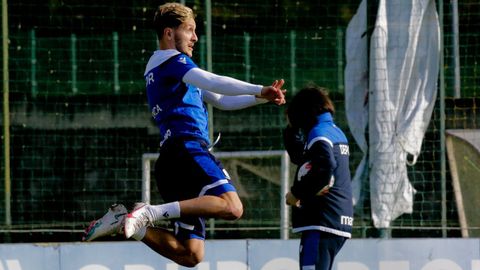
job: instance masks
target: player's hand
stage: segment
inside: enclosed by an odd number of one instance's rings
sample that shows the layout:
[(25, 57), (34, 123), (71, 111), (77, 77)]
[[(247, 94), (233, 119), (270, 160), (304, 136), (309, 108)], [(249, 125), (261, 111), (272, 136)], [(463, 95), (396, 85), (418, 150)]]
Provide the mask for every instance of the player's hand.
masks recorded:
[(275, 80), (271, 86), (264, 86), (262, 89), (261, 94), (256, 97), (267, 99), (269, 101), (274, 103), (278, 105), (281, 105), (286, 103), (285, 96), (286, 90), (282, 88), (284, 84), (284, 80), (283, 79), (279, 80)]
[(286, 204), (289, 205), (297, 207), (300, 207), (301, 205), (300, 200), (295, 197), (291, 192), (288, 192), (285, 196), (286, 200)]

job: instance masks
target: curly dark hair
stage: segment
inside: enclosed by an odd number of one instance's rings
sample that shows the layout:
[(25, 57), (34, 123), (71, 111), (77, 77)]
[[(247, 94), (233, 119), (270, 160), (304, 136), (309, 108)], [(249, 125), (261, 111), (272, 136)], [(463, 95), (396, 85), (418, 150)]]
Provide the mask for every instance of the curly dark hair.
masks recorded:
[(314, 85), (310, 85), (303, 88), (294, 96), (287, 109), (287, 115), (290, 123), (293, 127), (309, 130), (316, 124), (318, 115), (327, 112), (334, 114), (335, 111), (333, 103), (328, 95), (328, 89)]

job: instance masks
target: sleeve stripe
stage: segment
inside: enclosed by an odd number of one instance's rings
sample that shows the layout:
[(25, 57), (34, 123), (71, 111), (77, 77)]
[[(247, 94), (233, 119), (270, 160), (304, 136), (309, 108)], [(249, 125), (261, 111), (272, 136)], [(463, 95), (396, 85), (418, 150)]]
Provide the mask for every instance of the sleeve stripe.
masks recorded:
[(311, 149), (310, 148), (315, 142), (319, 141), (323, 141), (327, 142), (333, 149), (333, 144), (331, 140), (330, 141), (327, 137), (321, 136), (320, 137), (316, 137), (312, 139), (309, 143), (307, 147), (307, 149)]

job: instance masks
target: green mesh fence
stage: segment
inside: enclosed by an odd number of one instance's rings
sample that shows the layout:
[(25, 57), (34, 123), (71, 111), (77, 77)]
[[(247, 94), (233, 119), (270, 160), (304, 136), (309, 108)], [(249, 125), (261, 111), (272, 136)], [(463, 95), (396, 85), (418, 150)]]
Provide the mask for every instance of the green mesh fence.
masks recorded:
[[(157, 45), (150, 24), (155, 7), (163, 1), (104, 1), (88, 3), (81, 1), (46, 1), (19, 0), (8, 2), (10, 97), (11, 167), (11, 224), (6, 224), (4, 202), (5, 186), (1, 183), (0, 237), (5, 242), (60, 241), (78, 241), (84, 227), (93, 219), (101, 216), (111, 203), (122, 202), (129, 206), (141, 198), (142, 154), (158, 152), (158, 130), (150, 119), (145, 96), (143, 74), (146, 62)], [(355, 13), (360, 1), (250, 1), (215, 1), (211, 4), (212, 72), (260, 84), (269, 84), (280, 77), (286, 79), (287, 99), (305, 85), (312, 82), (329, 88), (336, 105), (336, 122), (347, 134), (351, 142), (351, 168), (353, 173), (361, 158), (361, 153), (348, 131), (344, 103), (345, 33), (348, 22)], [(416, 190), (413, 214), (400, 216), (392, 225), (391, 237), (436, 237), (461, 235), (457, 208), (448, 163), (446, 168), (446, 187), (441, 186), (441, 112), (438, 98), (417, 165), (408, 168), (409, 177)], [(451, 1), (443, 1), (444, 18), (445, 98), (446, 129), (478, 129), (479, 41), (478, 28), (480, 12), (480, 4), (473, 0), (458, 1), (459, 23), (460, 97), (455, 97), (454, 37)], [(273, 175), (278, 173), (280, 162), (274, 159), (224, 160), (226, 167), (234, 171), (241, 183), (241, 195), (247, 210), (244, 219), (233, 223), (209, 221), (209, 233), (212, 238), (279, 238), (280, 185), (261, 177), (251, 166), (257, 166)], [(281, 132), (285, 124), (283, 107), (263, 105), (236, 112), (213, 111), (214, 134), (221, 133), (222, 138), (215, 151), (262, 151), (283, 149)], [(196, 46), (193, 58), (200, 67), (207, 68), (206, 28), (207, 16), (205, 2), (186, 0), (186, 4), (197, 12), (197, 33), (201, 40)], [(354, 223), (354, 237), (373, 237), (381, 235), (372, 225), (368, 197)], [(153, 202), (161, 202), (153, 186)], [(2, 179), (6, 167), (2, 158)]]

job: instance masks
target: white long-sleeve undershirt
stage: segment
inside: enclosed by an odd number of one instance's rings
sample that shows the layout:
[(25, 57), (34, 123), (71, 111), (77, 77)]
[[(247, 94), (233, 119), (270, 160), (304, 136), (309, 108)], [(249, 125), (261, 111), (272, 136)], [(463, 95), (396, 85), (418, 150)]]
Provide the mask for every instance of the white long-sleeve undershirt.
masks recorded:
[(253, 95), (248, 95), (228, 96), (215, 93), (207, 91), (203, 91), (203, 100), (209, 104), (210, 104), (216, 108), (223, 110), (237, 110), (249, 107), (254, 105), (261, 104), (268, 102), (266, 99), (261, 98), (257, 98)]
[(256, 98), (255, 95), (260, 94), (262, 89), (262, 85), (256, 85), (252, 84), (226, 76), (220, 76), (210, 72), (197, 68), (193, 68), (186, 73), (183, 78), (183, 82), (194, 85), (202, 90), (203, 98), (204, 101), (221, 110), (235, 110), (244, 108), (259, 104), (266, 103), (267, 99)]
[(239, 80), (230, 77), (217, 75), (213, 73), (203, 70), (199, 68), (193, 68), (185, 74), (183, 78), (183, 82), (188, 83), (194, 85), (203, 90), (209, 91), (220, 94), (231, 96), (243, 95), (245, 94), (250, 95), (254, 95), (261, 94), (262, 86), (249, 83)]

